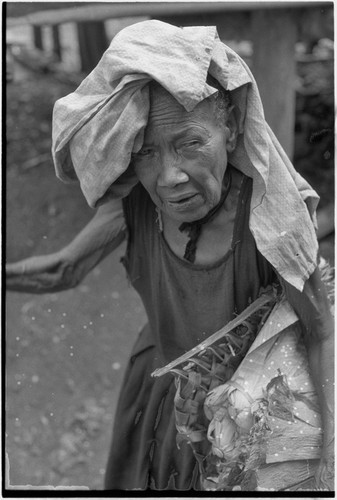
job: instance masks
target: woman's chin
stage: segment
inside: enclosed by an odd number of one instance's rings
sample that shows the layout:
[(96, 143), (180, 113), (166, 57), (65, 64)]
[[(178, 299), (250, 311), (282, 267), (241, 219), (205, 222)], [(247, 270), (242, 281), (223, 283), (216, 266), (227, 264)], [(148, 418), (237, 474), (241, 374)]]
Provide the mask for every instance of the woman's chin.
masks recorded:
[(203, 208), (180, 211), (172, 210), (173, 209), (165, 210), (165, 213), (172, 219), (176, 221), (181, 223), (184, 222), (191, 223), (199, 220), (205, 217), (209, 211), (208, 207), (203, 207)]

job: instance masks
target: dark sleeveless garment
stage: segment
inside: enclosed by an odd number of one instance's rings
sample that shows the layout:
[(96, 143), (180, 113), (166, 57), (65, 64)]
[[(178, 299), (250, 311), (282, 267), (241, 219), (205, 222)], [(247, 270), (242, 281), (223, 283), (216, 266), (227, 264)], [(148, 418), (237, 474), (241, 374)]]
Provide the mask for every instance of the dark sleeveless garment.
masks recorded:
[(175, 489), (180, 490), (199, 489), (197, 464), (189, 445), (184, 443), (177, 447), (173, 400), (175, 392), (174, 378), (171, 374), (155, 379), (150, 376), (153, 371), (179, 356), (219, 329), (256, 299), (261, 286), (266, 286), (274, 280), (274, 274), (271, 267), (258, 251), (248, 226), (252, 180), (240, 173), (242, 178), (231, 247), (225, 256), (215, 264), (209, 265), (192, 264), (179, 258), (172, 252), (159, 229), (155, 207), (148, 194), (139, 183), (124, 202), (125, 215), (129, 231), (129, 242), (125, 263), (130, 281), (141, 297), (147, 313), (149, 323), (142, 331), (132, 353), (122, 389), (114, 425), (113, 441), (106, 473), (106, 489)]

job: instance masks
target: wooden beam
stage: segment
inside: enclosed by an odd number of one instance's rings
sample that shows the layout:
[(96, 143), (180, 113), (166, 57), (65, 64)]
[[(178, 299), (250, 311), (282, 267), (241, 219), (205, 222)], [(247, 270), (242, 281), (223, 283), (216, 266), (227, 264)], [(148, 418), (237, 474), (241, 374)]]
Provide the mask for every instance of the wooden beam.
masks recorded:
[(292, 10), (261, 10), (252, 12), (252, 17), (253, 65), (252, 69), (258, 85), (265, 111), (266, 119), (281, 144), (290, 158), (292, 158), (294, 147), (295, 107), (295, 84), (296, 78), (295, 45), (297, 38), (297, 18)]
[(284, 2), (249, 2), (245, 1), (241, 2), (230, 1), (226, 2), (222, 1), (216, 2), (163, 2), (159, 1), (145, 2), (112, 2), (100, 3), (88, 2), (88, 6), (81, 6), (63, 9), (53, 9), (45, 11), (34, 12), (25, 16), (7, 19), (7, 26), (10, 27), (15, 25), (24, 24), (46, 25), (63, 23), (67, 22), (102, 21), (112, 18), (138, 16), (158, 17), (160, 16), (206, 14), (224, 12), (251, 11), (258, 10), (262, 8), (274, 10), (276, 8), (289, 8), (293, 9), (304, 8), (332, 8), (333, 2), (327, 2), (312, 1), (308, 2), (296, 1)]

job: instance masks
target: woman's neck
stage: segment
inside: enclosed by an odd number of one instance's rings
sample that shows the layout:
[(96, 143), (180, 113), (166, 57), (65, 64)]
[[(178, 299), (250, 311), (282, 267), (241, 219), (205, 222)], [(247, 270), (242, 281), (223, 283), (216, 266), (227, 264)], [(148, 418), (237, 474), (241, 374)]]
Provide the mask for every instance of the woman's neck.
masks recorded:
[[(199, 264), (212, 264), (218, 260), (227, 253), (231, 246), (237, 205), (243, 175), (233, 168), (232, 180), (230, 191), (223, 204), (208, 221), (204, 223), (199, 237), (197, 243), (194, 263)], [(186, 247), (189, 241), (188, 233), (180, 231), (181, 223), (169, 217), (163, 212), (161, 213), (164, 238), (173, 252), (179, 257), (183, 259), (186, 252)]]

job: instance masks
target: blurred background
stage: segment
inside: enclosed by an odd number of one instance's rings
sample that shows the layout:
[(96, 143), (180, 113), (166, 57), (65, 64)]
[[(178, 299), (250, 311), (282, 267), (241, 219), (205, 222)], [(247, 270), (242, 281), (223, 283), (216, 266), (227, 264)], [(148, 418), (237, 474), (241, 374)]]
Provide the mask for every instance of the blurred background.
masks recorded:
[[(334, 101), (333, 2), (292, 2), (288, 3), (276, 2), (106, 2), (6, 2), (5, 7), (6, 47), (6, 258), (9, 263), (30, 256), (56, 251), (71, 240), (93, 215), (77, 185), (64, 185), (55, 178), (50, 150), (52, 108), (57, 99), (71, 92), (93, 68), (116, 33), (126, 26), (146, 19), (155, 18), (180, 26), (195, 25), (216, 25), (221, 39), (239, 53), (250, 66), (259, 85), (267, 119), (300, 174), (306, 178), (321, 196), (318, 214), (320, 248), (323, 256), (334, 266)], [(42, 296), (12, 293), (6, 296), (7, 333), (6, 384), (6, 448), (9, 468), (7, 480), (8, 487), (17, 488), (24, 486), (84, 486), (90, 489), (101, 489), (117, 399), (128, 355), (145, 318), (139, 298), (128, 285), (120, 261), (125, 247), (121, 247), (89, 275), (75, 290)]]

